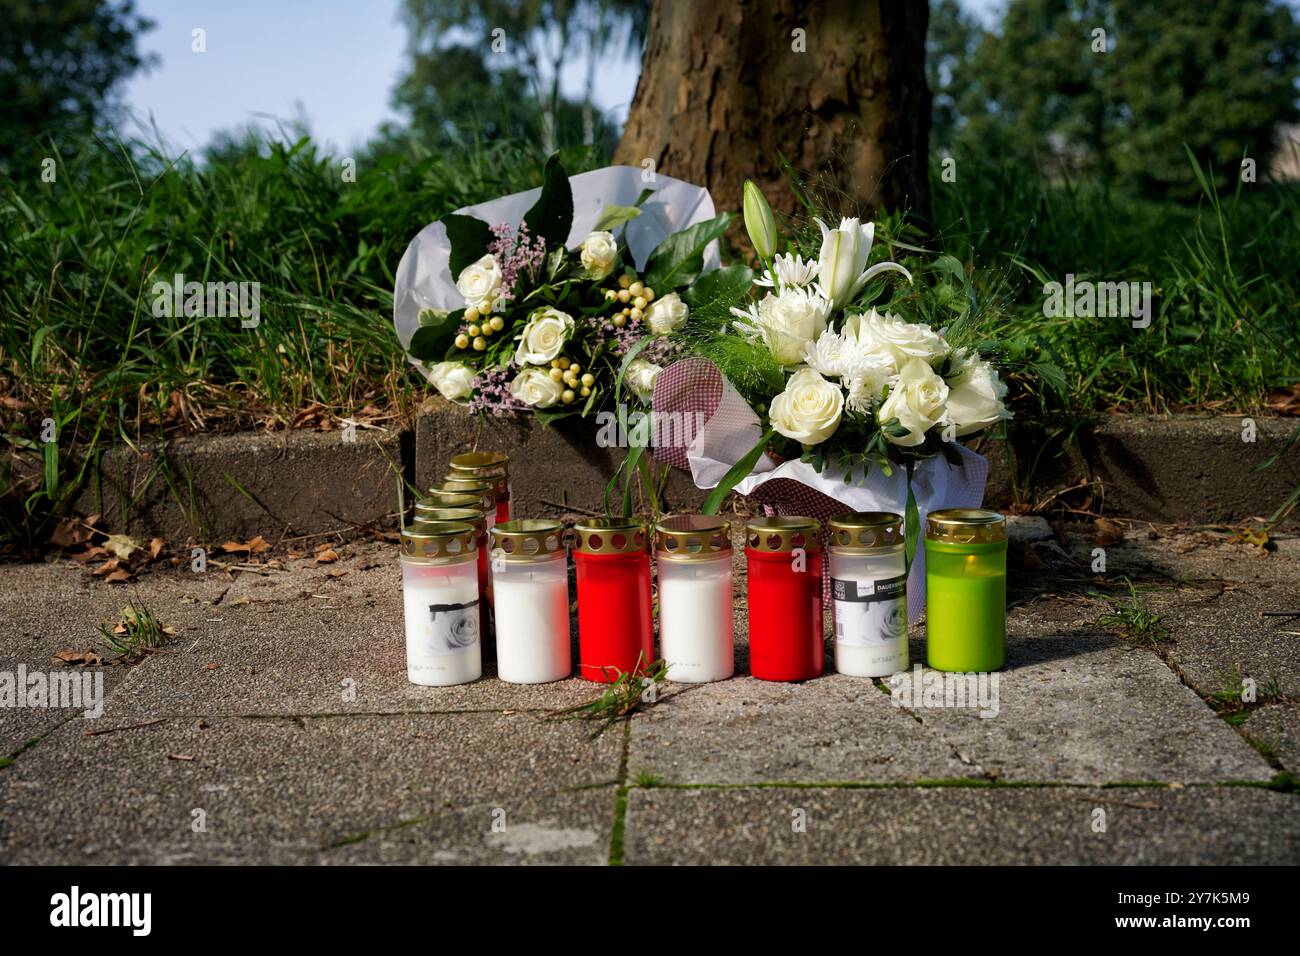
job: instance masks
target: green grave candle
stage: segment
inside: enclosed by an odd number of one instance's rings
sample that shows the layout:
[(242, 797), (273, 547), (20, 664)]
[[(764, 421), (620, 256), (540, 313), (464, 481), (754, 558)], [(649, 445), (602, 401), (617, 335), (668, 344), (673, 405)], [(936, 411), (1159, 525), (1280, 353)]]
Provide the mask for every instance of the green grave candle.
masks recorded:
[(1006, 543), (1005, 518), (996, 512), (976, 509), (944, 509), (928, 513), (925, 527), (927, 662), (935, 670), (955, 672), (986, 672), (1001, 669), (1005, 660), (1006, 578)]

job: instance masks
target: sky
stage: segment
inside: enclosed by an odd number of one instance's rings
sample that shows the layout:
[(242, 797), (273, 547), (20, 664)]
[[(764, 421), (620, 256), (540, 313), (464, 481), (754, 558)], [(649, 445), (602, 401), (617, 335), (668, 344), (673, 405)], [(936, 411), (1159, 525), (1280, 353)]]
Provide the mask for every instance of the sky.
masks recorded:
[[(401, 0), (137, 0), (137, 10), (157, 24), (140, 42), (145, 51), (156, 53), (161, 62), (148, 73), (133, 77), (124, 87), (124, 100), (138, 121), (155, 123), (170, 145), (191, 151), (207, 144), (215, 132), (304, 116), (314, 136), (344, 156), (371, 136), (383, 121), (398, 118), (391, 105), (391, 92), (405, 65), (406, 32), (398, 17)], [(639, 72), (639, 56), (630, 53), (603, 63), (595, 101), (619, 125), (625, 119)], [(963, 0), (966, 6), (989, 24), (1004, 0)], [(562, 87), (576, 95), (583, 87), (580, 64), (562, 76)], [(192, 52), (192, 30), (206, 30), (206, 53)]]

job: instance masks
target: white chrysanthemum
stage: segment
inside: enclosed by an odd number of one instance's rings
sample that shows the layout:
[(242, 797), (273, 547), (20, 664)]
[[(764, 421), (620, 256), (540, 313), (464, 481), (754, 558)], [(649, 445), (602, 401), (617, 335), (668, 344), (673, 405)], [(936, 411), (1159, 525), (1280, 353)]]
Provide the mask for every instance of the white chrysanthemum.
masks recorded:
[(773, 260), (771, 270), (764, 270), (764, 274), (755, 280), (755, 284), (764, 287), (775, 287), (779, 281), (780, 288), (806, 286), (816, 278), (818, 271), (818, 261), (805, 261), (798, 255), (778, 254)]

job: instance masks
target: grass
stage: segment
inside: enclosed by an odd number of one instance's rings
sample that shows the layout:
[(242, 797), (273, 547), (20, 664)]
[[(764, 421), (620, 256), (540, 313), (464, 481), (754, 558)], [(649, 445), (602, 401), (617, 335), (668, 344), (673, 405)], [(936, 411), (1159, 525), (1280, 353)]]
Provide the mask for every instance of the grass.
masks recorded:
[(586, 703), (556, 711), (548, 715), (553, 719), (577, 719), (599, 722), (592, 734), (592, 738), (598, 737), (620, 720), (626, 720), (632, 715), (655, 703), (657, 699), (657, 688), (666, 679), (667, 663), (661, 660), (644, 667), (640, 656), (632, 672), (618, 672), (616, 678), (608, 684), (600, 696)]
[(164, 627), (143, 601), (132, 600), (122, 611), (122, 620), (116, 625), (100, 624), (100, 633), (105, 645), (123, 659), (133, 660), (165, 644), (174, 630)]
[(1152, 646), (1159, 644), (1167, 635), (1168, 631), (1162, 621), (1161, 616), (1151, 611), (1143, 600), (1138, 596), (1136, 587), (1130, 579), (1125, 578), (1130, 592), (1130, 598), (1128, 604), (1110, 603), (1110, 610), (1100, 615), (1095, 622), (1096, 626), (1109, 630), (1118, 631), (1136, 642)]
[[(54, 519), (67, 511), (103, 451), (191, 431), (291, 426), (300, 411), (316, 407), (325, 419), (407, 414), (428, 388), (399, 353), (391, 324), (393, 274), (405, 246), (421, 227), (458, 207), (535, 186), (545, 158), (535, 146), (504, 141), (453, 152), (357, 157), (354, 176), (307, 138), (282, 137), (233, 143), (203, 160), (172, 154), (150, 142), (101, 139), (48, 145), (57, 162), (54, 183), (28, 171), (0, 178), (0, 542), (28, 550), (46, 541)], [(923, 238), (887, 214), (879, 229), (923, 282), (881, 284), (892, 306), (937, 325), (979, 327), (980, 342), (997, 339), (1017, 388), (1015, 424), (1046, 423), (1048, 437), (1039, 448), (1054, 448), (1106, 411), (1261, 411), (1270, 387), (1300, 382), (1300, 190), (1293, 184), (1244, 184), (1222, 197), (1210, 185), (1194, 207), (1159, 203), (1092, 183), (1050, 182), (1013, 166), (964, 160), (954, 184), (933, 175), (935, 235)], [(1099, 281), (1152, 281), (1157, 314), (1149, 330), (1135, 330), (1123, 319), (1053, 319), (1042, 315), (1043, 283), (1069, 274)], [(189, 281), (259, 282), (261, 322), (243, 329), (238, 319), (156, 315), (153, 286), (180, 273)], [(608, 162), (591, 149), (569, 149), (563, 159), (572, 173)], [(183, 498), (184, 475), (160, 477)]]

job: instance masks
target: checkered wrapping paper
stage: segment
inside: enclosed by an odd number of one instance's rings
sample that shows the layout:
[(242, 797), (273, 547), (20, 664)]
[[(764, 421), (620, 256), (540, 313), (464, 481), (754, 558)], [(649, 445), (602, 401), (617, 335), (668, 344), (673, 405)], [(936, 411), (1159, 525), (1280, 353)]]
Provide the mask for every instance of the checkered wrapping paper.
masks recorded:
[[(754, 447), (763, 434), (763, 423), (716, 366), (707, 360), (694, 356), (667, 367), (656, 378), (652, 400), (656, 421), (654, 454), (656, 459), (690, 471), (698, 488), (714, 488), (732, 466)], [(768, 514), (805, 515), (823, 521), (846, 511), (886, 511), (904, 514), (907, 492), (905, 468), (898, 467), (887, 477), (879, 467), (854, 474), (851, 482), (844, 482), (844, 471), (827, 468), (818, 474), (809, 464), (797, 460), (780, 462), (769, 455), (761, 457), (753, 472), (736, 486), (736, 490), (764, 508)], [(980, 507), (988, 471), (987, 460), (963, 446), (955, 445), (963, 464), (954, 467), (943, 456), (919, 461), (913, 469), (912, 487), (922, 525), (929, 511), (952, 507)], [(925, 603), (924, 549), (919, 543), (907, 584), (909, 620), (916, 622)], [(672, 427), (659, 427), (662, 416), (671, 416)], [(828, 595), (829, 575), (824, 576)]]

